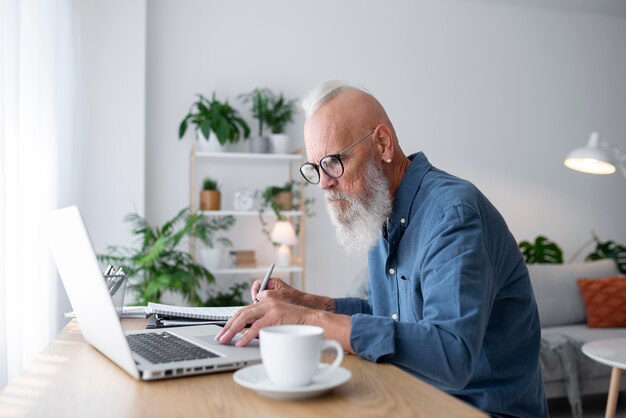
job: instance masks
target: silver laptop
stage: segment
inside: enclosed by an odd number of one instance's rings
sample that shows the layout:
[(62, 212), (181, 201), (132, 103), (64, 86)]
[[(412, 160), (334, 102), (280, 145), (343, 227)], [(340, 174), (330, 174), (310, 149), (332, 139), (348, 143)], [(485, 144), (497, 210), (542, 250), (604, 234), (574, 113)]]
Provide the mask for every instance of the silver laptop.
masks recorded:
[(73, 206), (51, 212), (47, 227), (49, 246), (85, 339), (98, 350), (136, 379), (150, 380), (232, 370), (248, 365), (260, 363), (260, 353), (257, 340), (246, 347), (234, 347), (234, 341), (226, 345), (215, 342), (214, 337), (221, 329), (218, 325), (205, 325), (124, 332), (104, 279), (79, 209)]

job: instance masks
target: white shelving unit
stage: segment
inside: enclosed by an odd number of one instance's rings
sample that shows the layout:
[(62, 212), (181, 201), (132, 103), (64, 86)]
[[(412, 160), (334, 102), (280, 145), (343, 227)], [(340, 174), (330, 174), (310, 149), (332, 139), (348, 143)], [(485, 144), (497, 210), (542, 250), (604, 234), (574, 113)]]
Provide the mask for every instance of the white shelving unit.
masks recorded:
[[(258, 216), (259, 212), (257, 211), (247, 211), (225, 210), (221, 210), (219, 211), (200, 211), (206, 216), (233, 216), (237, 217), (239, 216), (243, 217), (248, 216)], [(301, 216), (302, 212), (299, 210), (293, 210), (289, 211), (280, 211), (281, 215), (288, 217), (292, 217)], [(266, 215), (269, 216), (275, 216), (274, 212), (267, 212)]]
[[(300, 163), (303, 159), (303, 155), (299, 153), (291, 154), (271, 154), (228, 152), (203, 152), (197, 151), (194, 144), (190, 153), (190, 184), (189, 188), (190, 198), (190, 208), (192, 212), (198, 211), (198, 197), (199, 191), (197, 181), (197, 174), (198, 164), (223, 164), (233, 160), (245, 160), (250, 164), (285, 164), (287, 174), (286, 179), (292, 180), (292, 163)], [(297, 252), (292, 258), (292, 265), (287, 267), (275, 266), (274, 273), (289, 274), (289, 281), (293, 285), (293, 274), (297, 274), (300, 278), (299, 282), (301, 290), (305, 289), (305, 217), (304, 199), (301, 199), (300, 208), (296, 210), (282, 211), (280, 214), (288, 218), (300, 217), (300, 229), (298, 239)], [(252, 268), (220, 268), (210, 270), (215, 275), (264, 275), (269, 265), (259, 266)], [(200, 211), (206, 216), (259, 217), (259, 211), (217, 210), (219, 211)], [(190, 240), (190, 251), (195, 257), (195, 240)], [(276, 215), (270, 210), (266, 210), (264, 216), (272, 217)], [(301, 185), (300, 193), (304, 197), (304, 185)]]

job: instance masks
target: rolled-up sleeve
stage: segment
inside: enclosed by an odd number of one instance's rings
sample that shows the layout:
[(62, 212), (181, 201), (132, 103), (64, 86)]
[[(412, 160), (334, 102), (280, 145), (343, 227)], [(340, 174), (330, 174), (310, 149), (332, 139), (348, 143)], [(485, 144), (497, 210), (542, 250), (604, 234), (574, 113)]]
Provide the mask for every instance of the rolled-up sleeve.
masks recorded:
[(395, 333), (394, 322), (391, 318), (379, 317), (374, 317), (370, 315), (360, 314), (354, 314), (351, 319), (351, 325), (352, 327), (350, 337), (351, 346), (359, 356), (374, 362), (384, 361), (388, 357), (392, 356), (395, 352)]
[(335, 304), (335, 313), (339, 314), (348, 315), (352, 315), (361, 313), (366, 314), (371, 314), (372, 312), (371, 308), (367, 300), (358, 298), (334, 298)]

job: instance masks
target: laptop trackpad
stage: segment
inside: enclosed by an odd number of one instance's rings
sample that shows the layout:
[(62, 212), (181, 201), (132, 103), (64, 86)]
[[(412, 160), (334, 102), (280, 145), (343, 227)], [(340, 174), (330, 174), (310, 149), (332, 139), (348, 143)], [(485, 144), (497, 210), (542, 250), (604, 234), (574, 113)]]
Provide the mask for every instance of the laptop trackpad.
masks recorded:
[[(236, 342), (242, 337), (241, 334), (238, 334), (227, 344), (220, 343), (215, 340), (215, 335), (199, 335), (192, 337), (195, 339), (205, 344), (221, 346), (233, 346), (234, 348)], [(258, 339), (253, 339), (246, 347), (259, 347), (259, 343)]]

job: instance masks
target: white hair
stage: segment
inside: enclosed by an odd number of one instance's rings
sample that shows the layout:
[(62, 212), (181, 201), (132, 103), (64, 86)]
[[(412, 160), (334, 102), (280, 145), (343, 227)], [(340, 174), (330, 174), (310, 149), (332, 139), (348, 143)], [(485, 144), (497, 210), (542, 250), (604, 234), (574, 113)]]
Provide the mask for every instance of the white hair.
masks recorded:
[(320, 83), (310, 91), (302, 101), (302, 107), (305, 114), (305, 118), (309, 118), (316, 110), (335, 96), (342, 91), (351, 89), (360, 91), (370, 95), (371, 93), (361, 86), (356, 85), (347, 81), (341, 80), (329, 80)]

